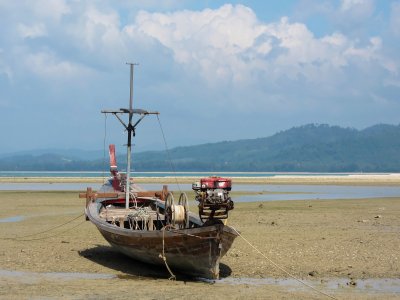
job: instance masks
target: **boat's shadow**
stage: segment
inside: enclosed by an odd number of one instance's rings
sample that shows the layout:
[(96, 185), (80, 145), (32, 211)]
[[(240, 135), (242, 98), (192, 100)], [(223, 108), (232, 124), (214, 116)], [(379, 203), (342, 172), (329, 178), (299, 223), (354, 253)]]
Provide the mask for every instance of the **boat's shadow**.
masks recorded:
[[(78, 254), (87, 259), (111, 269), (124, 273), (126, 275), (119, 275), (116, 277), (123, 279), (132, 279), (147, 278), (151, 279), (170, 278), (170, 275), (166, 267), (153, 265), (140, 262), (126, 256), (115, 250), (110, 246), (98, 245), (97, 246), (80, 251)], [(230, 266), (220, 263), (220, 278), (224, 278), (230, 276), (231, 272)], [(188, 281), (198, 281), (201, 279), (191, 277), (174, 271), (177, 280)]]

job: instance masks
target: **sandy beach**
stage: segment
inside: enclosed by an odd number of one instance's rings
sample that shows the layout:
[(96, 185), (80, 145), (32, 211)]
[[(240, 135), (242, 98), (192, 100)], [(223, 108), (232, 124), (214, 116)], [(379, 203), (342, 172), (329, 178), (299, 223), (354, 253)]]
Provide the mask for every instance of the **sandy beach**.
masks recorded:
[[(230, 251), (222, 260), (221, 271), (222, 279), (216, 282), (201, 282), (178, 275), (178, 281), (170, 281), (167, 270), (139, 263), (114, 251), (106, 242), (91, 223), (84, 220), (83, 213), (84, 199), (79, 199), (76, 192), (26, 192), (0, 191), (0, 200), (3, 208), (0, 213), (1, 260), (0, 283), (0, 299), (125, 299), (129, 297), (137, 297), (141, 299), (247, 299), (331, 299), (291, 279), (289, 273), (317, 289), (337, 299), (400, 299), (400, 198), (281, 201), (249, 203), (237, 203), (227, 222), (241, 232), (243, 238), (238, 237)], [(386, 184), (391, 175), (386, 175), (385, 180), (379, 179)]]

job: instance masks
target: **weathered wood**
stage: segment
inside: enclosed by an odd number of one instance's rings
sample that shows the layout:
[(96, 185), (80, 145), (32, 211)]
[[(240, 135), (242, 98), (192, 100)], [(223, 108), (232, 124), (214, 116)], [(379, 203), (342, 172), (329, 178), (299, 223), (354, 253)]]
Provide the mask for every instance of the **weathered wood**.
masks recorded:
[[(120, 192), (115, 192), (99, 193), (94, 191), (93, 192), (91, 188), (87, 188), (87, 189), (86, 193), (79, 193), (79, 198), (85, 198), (88, 200), (86, 201), (95, 200), (101, 198), (109, 198), (120, 199), (124, 199), (125, 195), (124, 193)], [(161, 199), (163, 199), (165, 193), (165, 189), (161, 191), (152, 191), (134, 192), (133, 195), (138, 198), (143, 197), (153, 197)]]
[[(129, 215), (133, 214), (137, 211), (133, 209), (117, 208), (102, 208), (99, 213), (99, 217), (109, 222), (113, 221), (114, 220), (118, 220), (122, 218), (126, 221), (127, 221)], [(157, 217), (157, 213), (154, 211), (148, 211), (149, 217), (153, 218), (151, 219), (156, 221)], [(165, 219), (164, 215), (160, 214), (159, 213), (158, 218), (163, 221)]]
[(98, 193), (92, 190), (92, 188), (88, 187), (86, 193), (79, 193), (79, 198), (85, 198), (90, 201), (91, 200), (95, 200), (98, 198), (117, 198), (125, 194), (121, 193), (112, 192), (104, 193)]
[[(152, 225), (157, 217), (156, 211), (150, 212), (149, 220), (142, 220), (148, 222), (147, 226), (147, 230), (132, 230), (113, 225), (109, 223), (113, 220), (119, 221), (115, 218), (127, 217), (130, 214), (134, 213), (135, 209), (103, 208), (100, 209), (97, 203), (90, 203), (86, 212), (91, 221), (98, 229), (109, 243), (123, 253), (135, 259), (148, 263), (164, 266), (164, 262), (159, 256), (163, 251), (163, 238), (164, 240), (164, 251), (169, 267), (173, 270), (177, 270), (195, 276), (214, 279), (219, 277), (219, 262), (221, 257), (228, 251), (238, 234), (230, 227), (219, 224), (203, 227), (199, 227), (202, 222), (194, 214), (190, 214), (191, 223), (192, 228), (188, 229), (172, 229), (152, 230)], [(163, 209), (164, 202), (159, 201), (157, 204), (161, 206), (161, 212)], [(107, 210), (108, 215), (105, 215)]]
[(144, 192), (138, 192), (133, 194), (137, 196), (136, 197), (140, 198), (141, 197), (155, 197), (161, 199), (162, 195), (162, 191), (148, 191)]

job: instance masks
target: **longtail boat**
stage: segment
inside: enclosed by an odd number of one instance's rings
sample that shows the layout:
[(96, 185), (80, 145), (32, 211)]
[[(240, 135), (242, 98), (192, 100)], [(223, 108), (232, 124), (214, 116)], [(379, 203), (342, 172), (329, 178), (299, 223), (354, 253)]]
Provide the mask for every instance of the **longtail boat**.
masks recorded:
[(139, 123), (148, 115), (158, 115), (159, 113), (133, 108), (133, 72), (134, 64), (130, 64), (130, 98), (129, 107), (115, 110), (103, 110), (102, 113), (114, 115), (127, 131), (127, 166), (126, 173), (118, 172), (114, 145), (109, 146), (111, 175), (97, 192), (88, 187), (86, 193), (80, 193), (79, 197), (86, 198), (85, 214), (87, 219), (93, 223), (108, 242), (120, 252), (134, 259), (151, 264), (166, 267), (174, 278), (174, 271), (194, 277), (200, 277), (210, 279), (218, 279), (220, 259), (227, 253), (238, 234), (235, 229), (225, 224), (228, 217), (228, 213), (234, 206), (229, 194), (231, 187), (231, 179), (216, 177), (203, 178), (192, 184), (199, 210), (198, 214), (189, 211), (188, 199), (186, 193), (181, 193), (175, 203), (174, 194), (168, 190), (168, 186), (164, 185), (160, 191), (145, 191), (133, 181), (130, 175), (132, 138)]

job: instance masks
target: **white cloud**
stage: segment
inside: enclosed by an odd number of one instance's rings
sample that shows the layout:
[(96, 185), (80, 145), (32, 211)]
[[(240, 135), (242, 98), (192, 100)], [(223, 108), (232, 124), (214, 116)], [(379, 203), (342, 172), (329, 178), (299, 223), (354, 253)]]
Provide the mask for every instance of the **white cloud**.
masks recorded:
[(332, 13), (336, 21), (337, 25), (342, 27), (349, 31), (363, 27), (368, 19), (372, 18), (375, 11), (375, 5), (374, 0), (342, 0), (342, 2), (339, 10)]
[(57, 58), (55, 54), (51, 53), (43, 52), (29, 54), (25, 59), (25, 66), (33, 73), (45, 78), (50, 79), (67, 79), (67, 78), (79, 80), (79, 78), (84, 77), (89, 74), (90, 70), (88, 68), (69, 61)]
[(4, 50), (0, 48), (0, 75), (3, 74), (9, 79), (7, 80), (11, 80), (13, 76), (11, 68), (5, 63), (5, 59), (3, 58), (4, 54)]
[(19, 33), (22, 38), (35, 38), (40, 37), (48, 35), (47, 34), (46, 26), (42, 23), (38, 23), (31, 25), (26, 25), (22, 23), (20, 23), (17, 28)]
[(369, 0), (342, 0), (341, 3), (341, 10), (345, 11), (365, 5), (369, 6), (371, 5), (371, 1)]
[(400, 36), (400, 1), (396, 1), (398, 2), (393, 2), (391, 6), (390, 21), (390, 27), (393, 33), (398, 37)]
[(121, 44), (120, 40), (119, 17), (115, 12), (104, 13), (94, 8), (90, 8), (85, 12), (84, 29), (84, 34), (86, 43), (92, 51), (94, 47), (103, 46), (117, 48)]
[[(283, 76), (287, 76), (294, 80), (300, 75), (309, 80), (317, 82), (324, 80), (331, 75), (333, 81), (342, 67), (348, 66), (356, 59), (384, 65), (379, 54), (382, 47), (382, 40), (377, 37), (372, 37), (365, 46), (361, 41), (351, 39), (343, 34), (337, 32), (320, 38), (315, 37), (305, 24), (296, 22), (292, 23), (287, 17), (282, 18), (279, 22), (266, 24), (259, 21), (252, 10), (242, 5), (225, 5), (216, 10), (207, 9), (199, 12), (193, 11), (182, 11), (166, 14), (141, 11), (138, 15), (134, 24), (125, 29), (131, 33), (136, 32), (156, 40), (166, 48), (172, 51), (175, 61), (188, 68), (198, 70), (203, 77), (211, 82), (249, 82), (267, 77), (275, 80)], [(351, 9), (360, 5), (368, 5), (369, 1), (344, 2), (344, 7)]]
[[(266, 121), (290, 128), (295, 120), (297, 125), (315, 120), (340, 122), (344, 120), (351, 125), (360, 114), (360, 107), (370, 106), (370, 113), (364, 112), (365, 120), (377, 120), (378, 97), (386, 98), (388, 105), (394, 105), (388, 114), (395, 115), (394, 98), (398, 96), (399, 63), (394, 34), (399, 35), (400, 1), (393, 2), (390, 21), (392, 32), (382, 32), (389, 24), (389, 18), (380, 21), (385, 23), (373, 28), (369, 19), (374, 8), (374, 1), (305, 1), (319, 5), (302, 20), (289, 16), (273, 22), (267, 22), (258, 18), (255, 11), (242, 5), (224, 5), (216, 9), (186, 10), (151, 7), (146, 11), (138, 11), (139, 2), (36, 1), (0, 1), (0, 48), (0, 81), (3, 100), (24, 102), (27, 95), (34, 95), (35, 101), (50, 102), (62, 89), (63, 97), (83, 102), (88, 106), (101, 104), (98, 99), (124, 99), (125, 61), (140, 62), (138, 98), (163, 110), (168, 114), (172, 113), (181, 116), (174, 119), (174, 127), (184, 135), (193, 128), (187, 116), (195, 116), (208, 128), (224, 126), (234, 139), (241, 129), (246, 136), (250, 132), (236, 121), (248, 113), (253, 117), (245, 119), (255, 124), (254, 135), (264, 135)], [(189, 7), (176, 0), (171, 2), (172, 7)], [(212, 112), (198, 114), (205, 107), (212, 107)], [(315, 25), (323, 24), (322, 29), (315, 30)], [(16, 90), (15, 86), (25, 87)]]
[[(173, 59), (188, 72), (198, 73), (207, 81), (215, 86), (222, 83), (231, 84), (254, 84), (263, 78), (269, 78), (276, 80), (282, 77), (288, 77), (295, 80), (300, 76), (315, 82), (326, 80), (330, 74), (334, 76), (341, 72), (341, 68), (351, 65), (353, 60), (362, 59), (370, 63), (376, 63), (392, 71), (398, 68), (393, 60), (385, 60), (380, 54), (383, 41), (379, 38), (371, 38), (366, 42), (347, 36), (343, 33), (336, 32), (317, 38), (303, 22), (292, 22), (286, 16), (277, 22), (267, 23), (260, 21), (251, 9), (242, 5), (224, 5), (216, 9), (206, 9), (199, 11), (182, 10), (170, 13), (151, 13), (143, 10), (137, 13), (133, 23), (122, 25), (118, 11), (105, 6), (76, 2), (55, 1), (44, 8), (46, 1), (35, 1), (31, 10), (42, 17), (53, 16), (55, 20), (59, 20), (67, 14), (71, 15), (69, 22), (64, 21), (57, 27), (46, 21), (19, 23), (18, 32), (24, 38), (33, 38), (44, 36), (56, 41), (58, 32), (62, 32), (63, 42), (84, 59), (112, 64), (118, 61), (130, 59), (142, 48), (151, 47), (153, 54), (160, 45), (174, 55)], [(348, 12), (362, 8), (366, 11), (374, 7), (371, 0), (348, 0), (341, 3), (341, 9)], [(69, 64), (52, 63), (67, 69)], [(36, 52), (34, 62), (43, 57)], [(43, 53), (57, 53), (53, 48)], [(60, 61), (73, 61), (60, 56)]]
[(95, 61), (100, 62), (100, 65), (110, 65), (125, 58), (127, 50), (127, 42), (125, 38), (126, 35), (121, 28), (119, 15), (116, 11), (109, 9), (101, 9), (89, 4), (89, 6), (82, 9), (82, 13), (78, 15), (74, 22), (68, 23), (66, 31), (68, 34), (68, 38), (79, 56), (92, 63)]
[(37, 17), (42, 18), (46, 18), (51, 19), (58, 22), (63, 16), (68, 14), (72, 12), (70, 8), (64, 0), (50, 0), (52, 1), (44, 0), (38, 0), (32, 1), (32, 2), (28, 0), (27, 6), (29, 6), (29, 4), (33, 5), (32, 10), (33, 8), (33, 12)]
[(253, 46), (254, 41), (260, 34), (262, 30), (257, 24), (257, 19), (254, 13), (248, 8), (240, 5), (234, 6), (227, 4), (216, 10), (206, 9), (200, 12), (194, 11), (182, 11), (170, 14), (150, 13), (143, 11), (138, 14), (135, 25), (139, 31), (156, 39), (165, 46), (173, 50), (177, 61), (185, 63), (193, 59), (193, 56), (201, 56), (200, 53), (196, 53), (195, 48), (200, 46), (203, 49), (209, 47), (220, 50), (229, 55), (241, 52)]
[(371, 38), (370, 39), (370, 45), (367, 46), (363, 48), (357, 48), (353, 46), (352, 46), (345, 51), (345, 55), (357, 57), (362, 59), (366, 61), (368, 61), (372, 59), (377, 58), (377, 52), (381, 49), (382, 43), (381, 39), (378, 37), (373, 37)]

